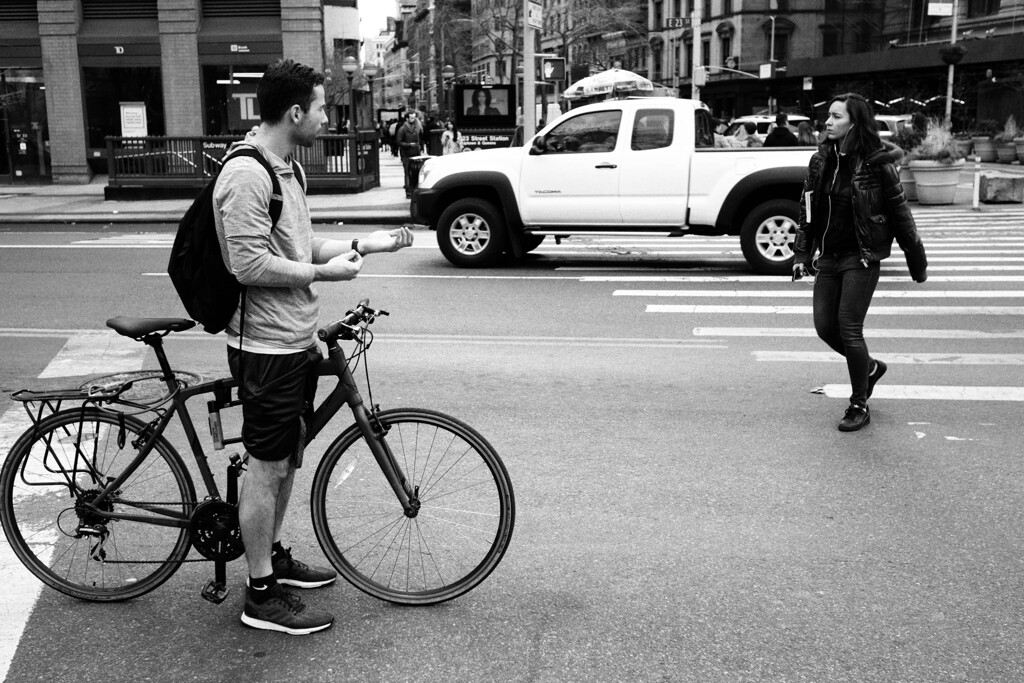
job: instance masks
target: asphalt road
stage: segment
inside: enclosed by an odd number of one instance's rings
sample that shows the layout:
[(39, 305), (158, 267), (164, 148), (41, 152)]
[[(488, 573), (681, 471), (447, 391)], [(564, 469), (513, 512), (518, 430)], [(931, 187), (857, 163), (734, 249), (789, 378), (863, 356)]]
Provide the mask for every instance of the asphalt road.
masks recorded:
[[(494, 574), (468, 596), (432, 609), (390, 607), (344, 584), (306, 593), (307, 600), (338, 615), (334, 629), (302, 639), (248, 630), (239, 623), (244, 563), (228, 565), (232, 594), (218, 607), (199, 599), (199, 589), (213, 574), (209, 564), (187, 564), (156, 592), (117, 606), (77, 602), (27, 579), (2, 543), (5, 573), (18, 588), (0, 599), (9, 680), (222, 681), (1007, 681), (1024, 679), (1021, 417), (1024, 353), (1024, 212), (981, 215), (945, 210), (918, 215), (932, 265), (927, 284), (914, 285), (897, 255), (888, 262), (867, 325), (870, 348), (891, 365), (872, 402), (872, 424), (859, 434), (841, 434), (834, 429), (846, 406), (846, 369), (810, 331), (809, 285), (751, 276), (730, 239), (604, 241), (587, 239), (547, 244), (522, 267), (469, 272), (448, 267), (429, 233), (418, 233), (415, 249), (369, 259), (358, 281), (320, 286), (324, 317), (339, 316), (362, 296), (392, 313), (376, 324), (370, 367), (375, 401), (385, 407), (424, 406), (459, 416), (480, 430), (502, 455), (514, 482), (518, 516), (510, 550)], [(152, 358), (129, 359), (94, 335), (112, 315), (184, 316), (163, 273), (171, 234), (117, 230), (0, 234), (0, 446), (12, 439), (10, 391), (32, 385), (74, 385), (125, 361), (151, 366)], [(226, 372), (222, 339), (190, 333), (170, 337), (169, 354), (177, 366), (213, 377)], [(296, 483), (287, 542), (299, 558), (320, 562), (305, 495), (313, 467), (306, 467)]]

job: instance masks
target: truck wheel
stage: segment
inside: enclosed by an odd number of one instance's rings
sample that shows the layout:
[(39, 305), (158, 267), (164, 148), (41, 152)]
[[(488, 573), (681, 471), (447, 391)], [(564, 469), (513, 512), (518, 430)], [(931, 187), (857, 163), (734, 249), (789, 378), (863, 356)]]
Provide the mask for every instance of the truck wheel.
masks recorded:
[(793, 258), (793, 247), (799, 213), (799, 206), (796, 201), (778, 199), (765, 202), (759, 205), (747, 215), (741, 228), (741, 248), (745, 258), (756, 273), (771, 275), (782, 275), (791, 273)]
[(486, 200), (467, 198), (452, 203), (441, 215), (437, 228), (437, 238), (441, 252), (453, 264), (460, 267), (485, 267), (494, 264), (502, 255), (506, 246), (507, 236), (504, 218), (496, 207)]

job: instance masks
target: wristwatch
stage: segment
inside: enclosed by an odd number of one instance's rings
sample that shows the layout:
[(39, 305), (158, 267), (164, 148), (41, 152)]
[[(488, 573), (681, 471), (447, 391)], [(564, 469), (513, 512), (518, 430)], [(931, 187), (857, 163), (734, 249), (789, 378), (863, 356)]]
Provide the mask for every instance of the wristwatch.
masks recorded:
[(351, 249), (361, 256), (363, 255), (359, 252), (358, 246), (359, 244), (359, 239), (358, 238), (354, 239), (353, 238), (351, 245)]

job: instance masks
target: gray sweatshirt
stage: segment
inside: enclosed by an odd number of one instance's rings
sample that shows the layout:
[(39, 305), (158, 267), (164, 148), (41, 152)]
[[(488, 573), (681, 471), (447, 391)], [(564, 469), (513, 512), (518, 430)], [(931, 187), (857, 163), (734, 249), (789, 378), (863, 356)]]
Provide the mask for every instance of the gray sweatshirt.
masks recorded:
[[(269, 210), (272, 189), (271, 178), (257, 160), (243, 157), (229, 161), (217, 178), (214, 195), (215, 222), (222, 253), (229, 268), (241, 284), (247, 285), (246, 315), (244, 329), (244, 350), (267, 353), (286, 353), (304, 350), (314, 343), (319, 316), (318, 296), (311, 286), (319, 251), (325, 240), (314, 236), (305, 194), (290, 164), (247, 139), (231, 147), (250, 146), (261, 152), (277, 173), (283, 199), (283, 209), (279, 220), (272, 232)], [(240, 327), (241, 304), (228, 325), (229, 344), (236, 345)]]

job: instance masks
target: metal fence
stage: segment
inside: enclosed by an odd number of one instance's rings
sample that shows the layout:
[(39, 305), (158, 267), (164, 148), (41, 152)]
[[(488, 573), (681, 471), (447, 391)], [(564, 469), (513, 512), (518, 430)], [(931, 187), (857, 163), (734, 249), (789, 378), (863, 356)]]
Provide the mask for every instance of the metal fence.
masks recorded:
[[(232, 136), (181, 137), (150, 136), (134, 138), (107, 137), (108, 187), (124, 189), (135, 188), (164, 188), (169, 189), (200, 188), (219, 172), (228, 148), (242, 137)], [(308, 190), (322, 192), (360, 192), (380, 185), (377, 133), (373, 131), (363, 131), (352, 134), (319, 136), (310, 148), (298, 147), (296, 156), (306, 173)]]

